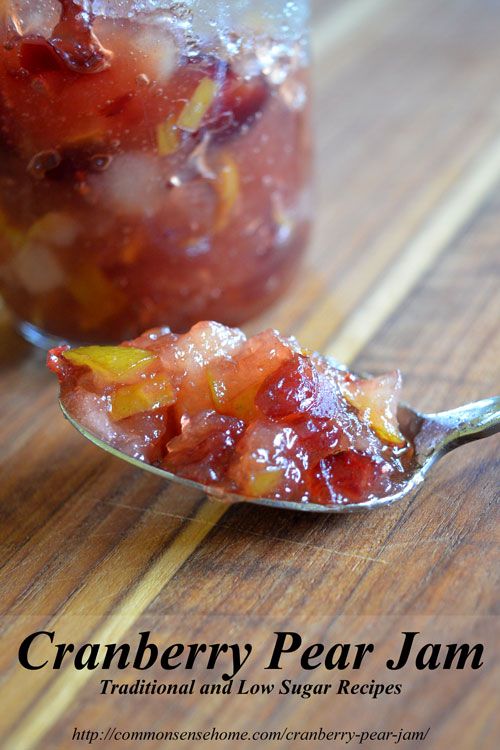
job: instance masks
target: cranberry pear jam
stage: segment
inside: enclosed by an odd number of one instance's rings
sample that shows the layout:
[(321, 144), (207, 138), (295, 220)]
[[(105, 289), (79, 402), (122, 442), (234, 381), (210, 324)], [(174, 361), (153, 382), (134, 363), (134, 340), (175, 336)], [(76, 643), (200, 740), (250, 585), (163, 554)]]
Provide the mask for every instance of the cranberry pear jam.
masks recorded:
[[(234, 326), (251, 317), (280, 296), (291, 280), (307, 239), (310, 209), (310, 147), (306, 28), (291, 33), (291, 21), (267, 29), (265, 14), (249, 23), (227, 1), (174, 3), (165, 1), (7, 0), (0, 8), (0, 292), (22, 327), (70, 341), (108, 343), (136, 336), (143, 329), (166, 323), (174, 330), (186, 330), (197, 321), (212, 317)], [(227, 5), (227, 14), (211, 20), (208, 12)], [(251, 2), (239, 4), (251, 18)], [(269, 4), (284, 9), (289, 3), (273, 0)]]
[(246, 497), (328, 505), (358, 503), (399, 491), (413, 464), (414, 450), (411, 440), (402, 433), (396, 416), (402, 380), (398, 371), (365, 380), (335, 366), (321, 355), (304, 353), (295, 339), (283, 337), (272, 329), (247, 339), (241, 331), (213, 322), (201, 322), (181, 336), (164, 328), (154, 329), (118, 346), (58, 347), (49, 352), (48, 365), (59, 377), (62, 403), (69, 414), (96, 437), (136, 459), (162, 467), (175, 475)]

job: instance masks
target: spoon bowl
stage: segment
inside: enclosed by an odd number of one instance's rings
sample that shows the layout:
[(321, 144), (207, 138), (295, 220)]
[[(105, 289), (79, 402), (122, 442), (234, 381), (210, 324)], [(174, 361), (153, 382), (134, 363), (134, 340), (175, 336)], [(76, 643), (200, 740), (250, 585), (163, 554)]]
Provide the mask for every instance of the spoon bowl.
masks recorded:
[(159, 467), (145, 463), (122, 452), (100, 439), (79, 423), (66, 409), (60, 400), (60, 405), (65, 417), (85, 438), (112, 455), (138, 468), (184, 486), (199, 490), (214, 499), (228, 504), (245, 502), (296, 511), (326, 513), (350, 513), (370, 510), (392, 504), (404, 498), (422, 484), (428, 471), (439, 458), (460, 445), (492, 435), (500, 430), (500, 397), (494, 397), (459, 407), (453, 410), (434, 414), (421, 414), (403, 403), (399, 406), (398, 417), (402, 431), (415, 445), (415, 457), (413, 467), (405, 482), (397, 491), (387, 495), (374, 497), (362, 502), (348, 502), (329, 505), (324, 505), (310, 501), (304, 502), (249, 497), (229, 492), (218, 487), (205, 485), (176, 475)]

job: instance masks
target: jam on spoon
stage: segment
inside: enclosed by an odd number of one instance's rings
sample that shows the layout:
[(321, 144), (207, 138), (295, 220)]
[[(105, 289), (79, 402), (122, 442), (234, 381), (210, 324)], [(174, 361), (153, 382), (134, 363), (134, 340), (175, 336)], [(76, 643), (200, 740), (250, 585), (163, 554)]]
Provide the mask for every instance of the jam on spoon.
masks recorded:
[(398, 371), (374, 378), (361, 378), (335, 365), (321, 355), (304, 352), (295, 339), (283, 337), (272, 329), (247, 339), (241, 331), (213, 322), (200, 322), (184, 334), (178, 335), (165, 328), (154, 329), (118, 346), (57, 347), (49, 352), (48, 365), (59, 377), (62, 405), (71, 418), (93, 435), (122, 453), (187, 479), (234, 495), (327, 506), (355, 504), (396, 493), (404, 484), (412, 469), (414, 453), (413, 440), (403, 433), (396, 417), (402, 381)]

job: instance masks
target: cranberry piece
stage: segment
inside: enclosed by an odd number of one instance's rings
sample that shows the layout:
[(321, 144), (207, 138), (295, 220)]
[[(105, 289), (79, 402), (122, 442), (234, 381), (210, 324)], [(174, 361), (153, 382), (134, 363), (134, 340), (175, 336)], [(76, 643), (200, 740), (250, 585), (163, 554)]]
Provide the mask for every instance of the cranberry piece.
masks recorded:
[(109, 67), (112, 54), (102, 46), (92, 30), (91, 17), (82, 4), (76, 0), (61, 0), (62, 11), (59, 23), (54, 27), (51, 43), (66, 67), (78, 73), (99, 73)]
[(214, 412), (202, 412), (194, 417), (185, 419), (181, 434), (170, 441), (167, 447), (168, 452), (164, 462), (164, 468), (174, 473), (202, 483), (216, 482), (221, 480), (233, 455), (235, 446), (245, 427), (244, 423), (240, 420), (218, 414)]
[(20, 68), (26, 71), (31, 75), (37, 75), (53, 71), (68, 70), (78, 73), (98, 73), (109, 67), (111, 57), (111, 53), (104, 49), (92, 31), (90, 18), (81, 4), (72, 0), (62, 0), (63, 7), (60, 21), (55, 27), (49, 40), (37, 35), (28, 36), (16, 42), (14, 46), (18, 48), (18, 63)]
[(61, 60), (53, 46), (46, 40), (41, 37), (32, 37), (22, 41), (19, 47), (19, 64), (20, 68), (27, 71), (31, 75), (37, 75), (48, 72), (61, 70), (63, 65)]
[(268, 85), (263, 75), (257, 75), (249, 79), (238, 76), (228, 63), (212, 56), (206, 56), (198, 58), (189, 59), (183, 70), (197, 69), (218, 83), (218, 91), (214, 102), (204, 119), (202, 125), (207, 128), (215, 135), (220, 135), (224, 137), (231, 134), (243, 125), (251, 122), (259, 111), (263, 109), (270, 93)]
[(252, 121), (258, 112), (262, 110), (269, 95), (269, 88), (263, 76), (256, 76), (248, 80), (237, 77), (233, 71), (228, 70), (228, 74), (219, 94), (216, 105), (218, 114), (210, 123), (210, 128), (226, 134)]
[(339, 425), (330, 419), (310, 416), (307, 416), (293, 422), (293, 427), (299, 438), (300, 444), (307, 453), (309, 466), (315, 467), (321, 459), (346, 449), (348, 446), (348, 439), (344, 434)]
[(366, 501), (376, 490), (382, 475), (382, 465), (378, 464), (369, 456), (359, 454), (353, 451), (345, 451), (321, 460), (316, 470), (309, 479), (309, 488), (311, 497), (322, 503), (340, 503), (348, 501), (356, 503)]
[(318, 395), (319, 381), (318, 373), (307, 358), (298, 354), (287, 361), (276, 371), (267, 377), (257, 393), (255, 402), (259, 409), (267, 416), (273, 419), (281, 419), (308, 411)]

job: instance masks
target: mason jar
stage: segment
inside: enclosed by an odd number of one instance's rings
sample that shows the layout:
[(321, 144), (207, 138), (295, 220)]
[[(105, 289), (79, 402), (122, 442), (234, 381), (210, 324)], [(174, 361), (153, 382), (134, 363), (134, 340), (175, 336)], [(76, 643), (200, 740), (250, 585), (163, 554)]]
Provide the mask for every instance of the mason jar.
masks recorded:
[(282, 296), (295, 272), (306, 243), (310, 218), (310, 141), (308, 66), (308, 12), (306, 0), (188, 0), (174, 3), (161, 0), (7, 0), (1, 4), (0, 87), (0, 292), (24, 337), (41, 346), (57, 341), (106, 343), (127, 339), (152, 326), (167, 325), (178, 332), (205, 318), (238, 326)]

